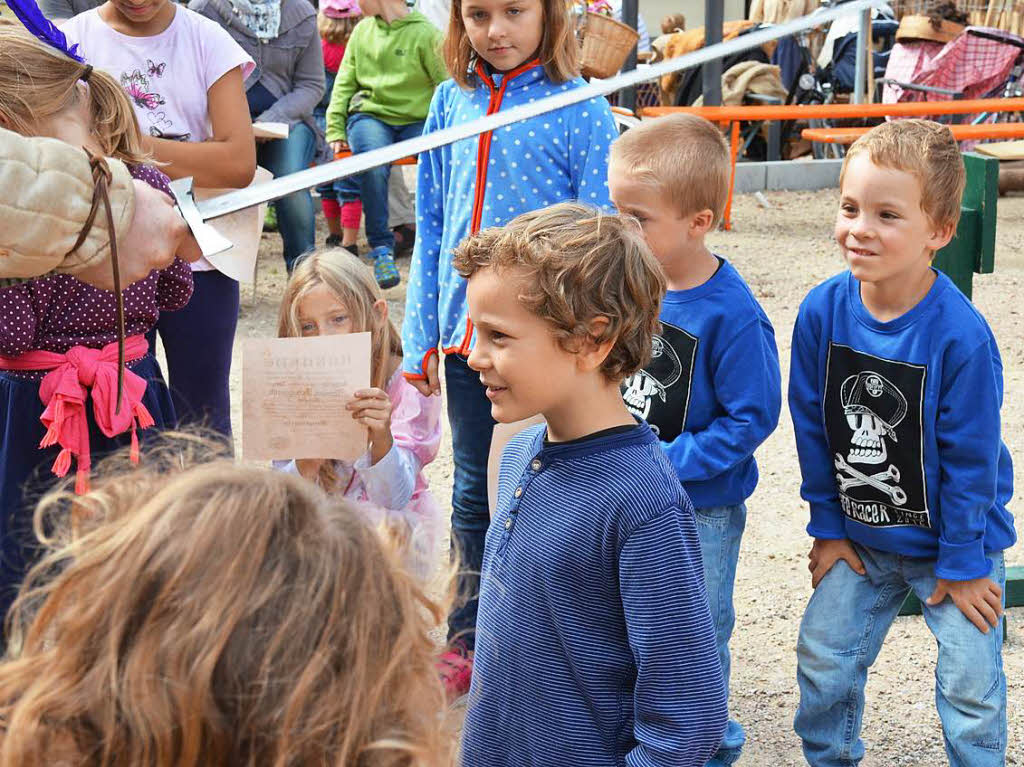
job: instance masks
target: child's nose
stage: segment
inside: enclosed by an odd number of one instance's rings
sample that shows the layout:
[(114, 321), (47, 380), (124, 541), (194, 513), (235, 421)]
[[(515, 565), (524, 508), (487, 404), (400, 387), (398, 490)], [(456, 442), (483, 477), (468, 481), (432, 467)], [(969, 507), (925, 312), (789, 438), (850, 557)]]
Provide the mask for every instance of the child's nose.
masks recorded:
[(484, 369), (487, 365), (486, 361), (487, 359), (486, 355), (482, 350), (484, 345), (478, 340), (472, 349), (467, 359), (467, 365), (473, 370), (478, 372)]

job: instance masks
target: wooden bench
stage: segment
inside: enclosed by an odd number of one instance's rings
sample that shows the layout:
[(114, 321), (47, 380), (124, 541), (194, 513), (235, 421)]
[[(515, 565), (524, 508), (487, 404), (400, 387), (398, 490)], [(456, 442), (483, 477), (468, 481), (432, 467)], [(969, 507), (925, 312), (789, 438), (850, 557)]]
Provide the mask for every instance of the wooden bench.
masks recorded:
[[(958, 141), (996, 139), (1013, 139), (1024, 138), (1024, 123), (997, 123), (995, 124), (981, 124), (949, 125), (954, 137)], [(870, 129), (866, 127), (847, 127), (845, 128), (807, 128), (801, 131), (801, 137), (806, 140), (816, 142), (849, 145)]]
[(751, 121), (831, 120), (894, 117), (923, 117), (954, 114), (972, 114), (986, 112), (1024, 111), (1024, 97), (1004, 98), (876, 104), (759, 105), (680, 107), (647, 107), (639, 111), (640, 117), (655, 117), (676, 113), (696, 114), (719, 124), (729, 126), (732, 161), (732, 173), (729, 196), (723, 218), (723, 227), (731, 230), (731, 210), (736, 164), (739, 152), (740, 122)]

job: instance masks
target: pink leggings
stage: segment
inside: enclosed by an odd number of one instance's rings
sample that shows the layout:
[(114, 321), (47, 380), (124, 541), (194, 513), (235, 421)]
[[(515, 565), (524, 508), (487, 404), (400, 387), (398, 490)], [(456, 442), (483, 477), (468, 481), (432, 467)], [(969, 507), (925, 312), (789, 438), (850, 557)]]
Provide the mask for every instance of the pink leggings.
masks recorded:
[(348, 229), (358, 229), (362, 216), (362, 203), (358, 200), (344, 203), (339, 205), (338, 200), (326, 199), (322, 199), (322, 208), (325, 218), (331, 219), (340, 217), (342, 227)]

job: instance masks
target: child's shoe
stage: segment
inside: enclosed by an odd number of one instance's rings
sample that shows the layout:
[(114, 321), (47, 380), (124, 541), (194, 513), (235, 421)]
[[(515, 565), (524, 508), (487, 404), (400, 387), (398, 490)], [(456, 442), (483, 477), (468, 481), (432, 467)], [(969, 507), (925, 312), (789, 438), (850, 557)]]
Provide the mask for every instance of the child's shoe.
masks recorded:
[(446, 651), (440, 655), (436, 663), (436, 667), (445, 689), (448, 702), (452, 703), (469, 693), (472, 674), (473, 664), (472, 658), (465, 653), (461, 648), (456, 647)]
[(379, 246), (372, 249), (369, 255), (373, 262), (374, 274), (379, 286), (384, 290), (398, 285), (400, 281), (400, 274), (394, 260), (391, 249), (386, 246)]
[(346, 245), (343, 244), (341, 235), (331, 234), (327, 236), (325, 243), (325, 247), (329, 249), (334, 248), (341, 248), (346, 250), (358, 258), (360, 256), (358, 244)]

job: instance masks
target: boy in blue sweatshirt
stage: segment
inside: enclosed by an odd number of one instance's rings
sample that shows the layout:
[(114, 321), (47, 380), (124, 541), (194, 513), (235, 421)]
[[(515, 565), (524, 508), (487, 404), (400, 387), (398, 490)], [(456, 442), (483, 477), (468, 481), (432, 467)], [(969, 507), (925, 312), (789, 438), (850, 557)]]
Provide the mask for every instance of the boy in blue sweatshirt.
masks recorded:
[(931, 268), (931, 259), (955, 234), (965, 176), (960, 150), (947, 127), (923, 120), (900, 120), (875, 127), (852, 146), (843, 163), (835, 237), (849, 269), (813, 289), (801, 306), (794, 331), (789, 396), (803, 481), (801, 495), (810, 505), (812, 595), (801, 625), (798, 646), (799, 707), (794, 724), (811, 766), (857, 765), (866, 752), (860, 737), (866, 675), (903, 600), (911, 589), (923, 603), (924, 619), (937, 640), (936, 702), (951, 766), (986, 767), (1004, 764), (1006, 744), (1006, 683), (1001, 661), (1004, 564), (1002, 552), (1016, 541), (1013, 519), (1005, 507), (1013, 491), (1010, 455), (1001, 439), (1002, 365), (996, 342), (984, 318), (946, 276)]
[(541, 413), (547, 422), (519, 433), (506, 447), (501, 464), (497, 505), (484, 547), (474, 668), (463, 737), (463, 767), (520, 767), (527, 765), (701, 767), (717, 747), (727, 720), (725, 693), (701, 571), (699, 545), (692, 508), (650, 428), (626, 410), (618, 386), (648, 358), (664, 284), (657, 263), (628, 221), (573, 202), (519, 216), (503, 229), (489, 229), (467, 239), (455, 252), (454, 265), (468, 281), (467, 300), (477, 339), (467, 364), (480, 375), (497, 422), (513, 422)]
[[(609, 169), (609, 192), (619, 211), (639, 219), (647, 241), (664, 272), (668, 285), (660, 316), (662, 329), (654, 338), (651, 363), (625, 380), (623, 395), (629, 410), (650, 424), (695, 507), (704, 571), (719, 655), (727, 686), (730, 668), (728, 644), (735, 621), (733, 592), (740, 542), (746, 519), (745, 501), (753, 493), (758, 477), (753, 451), (776, 429), (781, 405), (781, 379), (773, 327), (744, 280), (727, 260), (708, 251), (704, 238), (720, 221), (730, 187), (730, 155), (719, 128), (693, 115), (676, 115), (648, 121), (622, 135), (612, 145)], [(745, 741), (744, 729), (731, 718), (724, 738), (709, 765), (729, 765), (738, 760)]]

